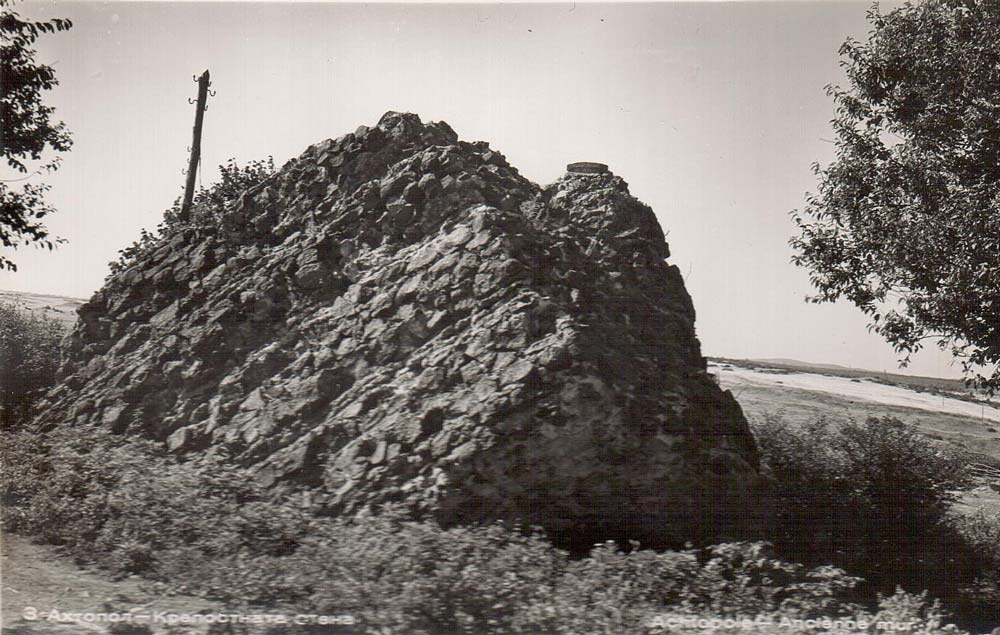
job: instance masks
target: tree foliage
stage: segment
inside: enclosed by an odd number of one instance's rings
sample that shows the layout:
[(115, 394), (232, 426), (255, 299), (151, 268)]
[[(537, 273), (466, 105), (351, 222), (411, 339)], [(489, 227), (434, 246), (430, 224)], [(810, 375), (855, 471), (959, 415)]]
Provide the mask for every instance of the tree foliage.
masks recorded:
[(872, 27), (866, 43), (848, 39), (840, 50), (850, 87), (831, 86), (827, 88), (835, 103), (836, 158), (828, 167), (813, 166), (819, 182), (817, 193), (808, 195), (805, 208), (791, 213), (801, 233), (790, 241), (796, 252), (793, 262), (808, 268), (818, 293), (812, 301), (850, 300), (870, 317), (872, 329), (894, 345), (904, 364), (930, 338), (962, 360), (967, 376), (992, 389), (1000, 387), (1000, 83), (1000, 3), (989, 0), (932, 0), (881, 14), (876, 5), (867, 14)]
[[(64, 152), (70, 148), (71, 140), (63, 122), (53, 122), (53, 108), (42, 103), (42, 92), (51, 89), (59, 83), (51, 66), (36, 63), (33, 45), (39, 36), (69, 30), (73, 24), (68, 20), (57, 18), (46, 21), (23, 20), (12, 8), (11, 0), (0, 0), (0, 123), (0, 149), (7, 165), (19, 178), (0, 180), (0, 240), (5, 248), (15, 248), (21, 244), (36, 244), (52, 249), (56, 240), (50, 238), (42, 219), (55, 210), (44, 200), (49, 185), (29, 182), (32, 177), (54, 171), (59, 166), (59, 156), (43, 162), (43, 156), (47, 151)], [(17, 266), (8, 258), (0, 254), (0, 268), (15, 270)]]

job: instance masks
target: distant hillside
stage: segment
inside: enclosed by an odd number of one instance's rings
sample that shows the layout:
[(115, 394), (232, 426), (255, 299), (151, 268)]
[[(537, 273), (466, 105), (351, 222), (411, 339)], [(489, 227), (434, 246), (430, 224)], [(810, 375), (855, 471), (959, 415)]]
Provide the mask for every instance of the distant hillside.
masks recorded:
[(747, 368), (768, 368), (781, 371), (809, 372), (855, 379), (870, 379), (879, 382), (906, 387), (918, 391), (940, 391), (957, 396), (961, 395), (976, 396), (960, 379), (953, 379), (905, 375), (872, 370), (848, 368), (832, 364), (817, 364), (788, 359), (761, 359), (751, 360), (716, 357), (708, 357), (709, 360), (722, 364), (732, 364)]
[(754, 359), (749, 361), (751, 361), (769, 364), (774, 364), (792, 367), (801, 368), (835, 370), (853, 370), (841, 365), (806, 362), (798, 360), (785, 358), (765, 358), (763, 359)]
[(48, 295), (14, 291), (0, 290), (0, 303), (9, 303), (14, 304), (34, 313), (59, 320), (69, 325), (75, 323), (77, 316), (77, 310), (86, 300), (61, 296)]

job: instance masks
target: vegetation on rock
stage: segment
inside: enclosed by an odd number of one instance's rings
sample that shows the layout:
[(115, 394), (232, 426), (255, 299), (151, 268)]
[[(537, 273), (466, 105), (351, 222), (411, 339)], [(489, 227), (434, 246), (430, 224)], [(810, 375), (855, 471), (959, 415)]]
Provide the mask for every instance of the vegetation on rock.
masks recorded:
[(153, 233), (143, 227), (139, 238), (127, 247), (119, 251), (119, 258), (109, 264), (109, 278), (127, 268), (139, 260), (157, 245), (163, 237), (183, 227), (202, 225), (210, 226), (220, 222), (222, 213), (226, 207), (236, 201), (244, 191), (261, 183), (275, 172), (273, 157), (267, 159), (253, 160), (241, 166), (233, 157), (219, 167), (220, 179), (208, 187), (201, 187), (195, 192), (192, 208), (192, 217), (186, 223), (181, 221), (180, 214), (182, 200), (179, 196), (170, 208), (164, 212), (164, 217)]
[(497, 519), (545, 526), (568, 548), (585, 554), (595, 542), (618, 537), (623, 526), (644, 528), (643, 540), (666, 546), (722, 535), (750, 538), (759, 531), (757, 498), (764, 496), (753, 438), (736, 401), (709, 379), (695, 331), (693, 306), (652, 209), (630, 195), (626, 181), (612, 174), (568, 174), (544, 190), (528, 180), (485, 142), (465, 142), (444, 122), (423, 122), (414, 114), (388, 112), (375, 126), (317, 143), (269, 177), (269, 166), (224, 169), (224, 181), (202, 195), (204, 222), (179, 223), (169, 213), (162, 234), (141, 242), (83, 307), (66, 347), (63, 379), (39, 410), (38, 425), (88, 425), (163, 442), (172, 452), (196, 462), (211, 456), (250, 469), (261, 490), (308, 498), (310, 506), (331, 515), (351, 515), (363, 507), (405, 502), (415, 514), (455, 526)]

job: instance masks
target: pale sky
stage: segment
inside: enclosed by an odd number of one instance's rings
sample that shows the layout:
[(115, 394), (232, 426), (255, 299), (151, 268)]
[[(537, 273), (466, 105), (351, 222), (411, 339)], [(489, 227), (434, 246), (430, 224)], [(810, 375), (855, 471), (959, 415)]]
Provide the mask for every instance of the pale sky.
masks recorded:
[[(38, 60), (54, 65), (61, 85), (45, 97), (73, 133), (75, 144), (59, 172), (48, 178), (58, 213), (47, 220), (52, 233), (70, 241), (53, 252), (22, 248), (12, 254), (20, 271), (0, 274), (0, 288), (87, 298), (100, 287), (110, 261), (145, 228), (152, 229), (182, 189), (193, 116), (194, 75), (210, 68), (216, 96), (209, 101), (203, 141), (203, 183), (213, 182), (217, 166), (231, 156), (242, 162), (272, 155), (279, 166), (313, 143), (375, 123), (386, 110), (414, 111), (425, 120), (446, 120), (465, 141), (487, 140), (527, 177), (543, 185), (556, 179), (569, 161), (607, 162), (658, 215), (698, 311), (697, 328), (706, 355), (738, 357), (783, 357), (893, 372), (897, 368), (892, 348), (866, 331), (866, 320), (852, 305), (808, 305), (808, 273), (791, 265), (788, 239), (795, 231), (788, 215), (816, 185), (809, 165), (832, 159), (832, 103), (823, 86), (844, 81), (836, 52), (846, 36), (865, 37), (868, 2), (619, 4), (477, 4), (55, 3), (34, 1), (17, 7), (23, 15), (37, 18), (68, 17), (75, 23), (70, 32), (40, 38)], [(907, 372), (956, 377), (949, 356), (932, 349), (918, 357)]]

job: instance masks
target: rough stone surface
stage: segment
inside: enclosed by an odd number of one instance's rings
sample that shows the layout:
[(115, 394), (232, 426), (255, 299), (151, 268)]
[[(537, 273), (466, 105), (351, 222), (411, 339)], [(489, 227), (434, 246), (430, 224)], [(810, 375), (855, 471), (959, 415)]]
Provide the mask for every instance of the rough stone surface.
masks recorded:
[(579, 541), (629, 535), (654, 544), (713, 535), (739, 535), (758, 522), (756, 508), (761, 488), (755, 444), (737, 402), (709, 379), (695, 334), (695, 312), (652, 210), (631, 196), (624, 180), (610, 173), (567, 174), (544, 190), (524, 178), (486, 143), (462, 143), (446, 123), (424, 124), (414, 115), (389, 112), (376, 126), (314, 145), (224, 211), (221, 225), (186, 229), (165, 237), (155, 253), (116, 275), (79, 310), (79, 321), (66, 346), (61, 383), (48, 396), (38, 425), (98, 426), (155, 439), (186, 460), (228, 460), (245, 467), (262, 486), (322, 513), (343, 514), (392, 501), (450, 524), (509, 518)]

